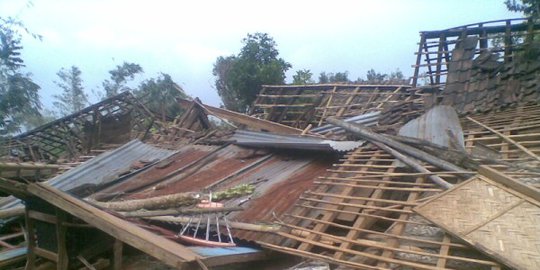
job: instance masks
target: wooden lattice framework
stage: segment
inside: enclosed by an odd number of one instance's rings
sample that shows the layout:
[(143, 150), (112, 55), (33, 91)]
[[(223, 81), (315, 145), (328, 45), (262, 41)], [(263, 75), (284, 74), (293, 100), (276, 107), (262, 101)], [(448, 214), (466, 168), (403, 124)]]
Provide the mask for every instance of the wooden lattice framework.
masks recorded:
[[(263, 238), (262, 245), (279, 251), (362, 269), (384, 269), (399, 266), (417, 269), (453, 269), (488, 268), (497, 269), (501, 267), (497, 262), (480, 254), (473, 248), (447, 234), (440, 228), (412, 212), (412, 208), (441, 193), (441, 189), (420, 174), (396, 166), (397, 162), (392, 156), (374, 147), (367, 146), (350, 153), (325, 176), (320, 178), (313, 189), (304, 193), (294, 209), (284, 217), (281, 223), (284, 229), (278, 233), (280, 238)], [(465, 116), (461, 118), (465, 139), (465, 145), (468, 152), (484, 151), (476, 154), (488, 155), (493, 154), (492, 158), (505, 162), (516, 162), (534, 167), (538, 162), (521, 148), (525, 148), (534, 155), (540, 154), (540, 104), (529, 104), (483, 114)], [(538, 187), (540, 173), (499, 164), (492, 167), (530, 186)], [(437, 172), (446, 181), (456, 184), (467, 177), (459, 173)], [(424, 164), (430, 171), (438, 171), (434, 167)], [(467, 117), (483, 124), (479, 125)], [(486, 126), (495, 131), (487, 130)]]
[(404, 101), (409, 101), (418, 97), (413, 95), (408, 91), (410, 87), (406, 85), (373, 85), (351, 84), (320, 84), (316, 85), (265, 85), (254, 103), (251, 114), (260, 118), (294, 127), (303, 129), (310, 125), (314, 127), (321, 126), (324, 122), (325, 118), (330, 116), (340, 118), (345, 118), (375, 111), (380, 111)]
[(100, 144), (101, 133), (108, 132), (101, 127), (105, 121), (114, 121), (129, 125), (129, 134), (117, 134), (127, 137), (126, 141), (132, 138), (140, 138), (148, 131), (153, 122), (153, 116), (130, 92), (125, 92), (104, 100), (75, 113), (56, 120), (32, 130), (10, 138), (2, 147), (3, 152), (18, 156), (20, 160), (41, 161), (63, 157), (72, 158), (86, 152)]
[(448, 73), (448, 67), (451, 60), (451, 53), (457, 43), (465, 38), (473, 36), (477, 37), (479, 41), (473, 53), (477, 55), (485, 51), (498, 53), (501, 62), (506, 62), (511, 61), (515, 51), (523, 49), (523, 44), (528, 40), (526, 35), (535, 35), (540, 28), (540, 24), (527, 19), (509, 19), (507, 20), (501, 20), (484, 22), (461, 26), (439, 31), (424, 31), (419, 34), (421, 36), (418, 49), (416, 62), (413, 66), (415, 69), (412, 81), (412, 86), (417, 87), (424, 79), (426, 84), (443, 87)]
[[(478, 121), (524, 147), (535, 154), (540, 155), (540, 104), (529, 104), (498, 111), (491, 112), (487, 114), (471, 115), (471, 118)], [(464, 131), (465, 141), (465, 145), (468, 151), (474, 151), (476, 146), (486, 146), (492, 151), (497, 154), (496, 158), (506, 161), (517, 162), (533, 161), (535, 160), (516, 145), (510, 142), (501, 136), (463, 117), (462, 124)]]
[[(281, 224), (284, 229), (279, 233), (280, 239), (271, 238), (263, 241), (262, 245), (275, 250), (361, 269), (393, 269), (398, 266), (417, 269), (482, 268), (487, 267), (500, 268), (499, 264), (477, 252), (443, 232), (440, 228), (421, 218), (410, 209), (442, 190), (427, 179), (425, 174), (412, 173), (396, 166), (397, 162), (393, 157), (380, 150), (370, 147), (363, 147), (347, 155), (341, 164), (337, 164), (330, 170), (328, 175), (318, 180), (314, 189), (303, 194), (295, 208), (286, 216)], [(438, 175), (451, 182), (457, 182), (459, 174), (440, 172)], [(427, 166), (431, 171), (436, 169)]]

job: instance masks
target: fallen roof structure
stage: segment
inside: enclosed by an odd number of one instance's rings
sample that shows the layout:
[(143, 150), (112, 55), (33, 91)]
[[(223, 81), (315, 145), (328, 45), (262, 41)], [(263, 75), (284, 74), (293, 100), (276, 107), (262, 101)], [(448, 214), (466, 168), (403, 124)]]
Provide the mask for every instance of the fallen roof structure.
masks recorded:
[[(94, 158), (46, 183), (24, 181), (22, 172), (5, 172), (20, 179), (0, 179), (0, 190), (25, 199), (25, 217), (29, 238), (28, 261), (31, 269), (38, 256), (55, 262), (59, 270), (98, 263), (93, 253), (109, 251), (114, 270), (122, 268), (123, 242), (172, 267), (190, 269), (212, 267), (271, 258), (268, 250), (357, 269), (538, 269), (538, 188), (540, 184), (540, 106), (535, 98), (540, 91), (536, 82), (536, 66), (518, 57), (525, 45), (507, 43), (513, 36), (534, 34), (539, 25), (531, 22), (511, 20), (478, 24), (439, 31), (422, 33), (413, 85), (380, 85), (344, 84), (265, 86), (253, 106), (251, 116), (206, 105), (197, 100), (178, 100), (186, 113), (169, 123), (158, 123), (162, 131), (149, 137), (158, 147), (134, 141)], [(505, 46), (493, 49), (488, 41), (496, 33), (505, 33)], [(422, 67), (427, 67), (430, 85), (423, 87), (416, 85)], [(209, 120), (209, 115), (222, 119), (230, 129), (218, 130)], [(493, 57), (499, 50), (503, 55), (503, 63)], [(516, 66), (508, 78), (506, 64)], [(477, 235), (495, 236), (496, 242)], [(470, 209), (481, 209), (485, 214), (474, 213)], [(507, 249), (527, 243), (526, 248)], [(496, 225), (510, 233), (502, 234)], [(14, 206), (13, 199), (4, 207)]]
[(265, 85), (255, 101), (251, 114), (257, 117), (301, 129), (309, 127), (318, 127), (323, 125), (326, 117), (331, 116), (341, 118), (347, 118), (371, 112), (379, 112), (392, 107), (397, 108), (396, 104), (410, 104), (399, 113), (408, 114), (416, 112), (420, 107), (413, 105), (420, 97), (411, 92), (409, 85), (376, 85), (354, 84), (322, 84), (317, 85)]
[(152, 124), (153, 115), (127, 91), (116, 96), (109, 98), (85, 108), (80, 111), (53, 121), (37, 128), (9, 138), (8, 142), (2, 146), (3, 152), (17, 155), (20, 160), (45, 161), (62, 158), (73, 158), (82, 154), (86, 154), (100, 144), (107, 143), (117, 144), (126, 142), (134, 138), (143, 138)]

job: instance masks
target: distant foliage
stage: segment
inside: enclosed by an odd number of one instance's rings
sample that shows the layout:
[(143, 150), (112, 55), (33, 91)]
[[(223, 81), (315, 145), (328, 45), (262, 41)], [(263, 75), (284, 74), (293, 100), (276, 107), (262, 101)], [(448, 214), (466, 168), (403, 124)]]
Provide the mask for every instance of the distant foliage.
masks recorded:
[(63, 90), (62, 95), (53, 95), (56, 101), (53, 103), (60, 112), (64, 116), (81, 110), (88, 105), (88, 97), (84, 90), (82, 83), (81, 72), (79, 68), (75, 66), (70, 67), (72, 68), (66, 69), (62, 68), (57, 74), (60, 80), (54, 83)]
[(232, 110), (242, 112), (246, 112), (249, 108), (262, 88), (261, 86), (267, 84), (285, 84), (285, 72), (292, 66), (280, 57), (275, 42), (267, 33), (256, 33), (247, 35), (243, 42), (244, 45), (239, 54), (226, 57), (218, 57), (214, 66), (213, 73), (216, 78), (215, 86), (226, 108)]
[(331, 83), (347, 83), (351, 82), (348, 77), (348, 71), (344, 71), (346, 72), (329, 73), (323, 72), (320, 73), (319, 78), (319, 82), (320, 84)]
[(220, 56), (217, 59), (213, 69), (213, 74), (216, 78), (215, 82), (215, 86), (225, 108), (235, 111), (242, 111), (243, 103), (238, 96), (237, 91), (233, 90), (231, 83), (231, 75), (230, 75), (233, 65), (236, 61), (236, 56), (232, 56), (224, 57)]
[(294, 76), (293, 74), (293, 84), (298, 85), (300, 85), (313, 84), (314, 82), (312, 78), (313, 74), (312, 73), (309, 69), (304, 69), (302, 70), (298, 70)]
[(366, 78), (365, 80), (361, 78), (360, 78), (356, 81), (360, 83), (373, 84), (389, 84), (387, 83), (403, 84), (406, 79), (402, 72), (398, 69), (397, 69), (389, 74), (383, 73), (378, 72), (373, 69), (370, 69), (366, 74)]
[(25, 118), (25, 122), (21, 125), (23, 126), (25, 130), (31, 130), (38, 127), (53, 121), (59, 118), (59, 116), (54, 112), (50, 110), (46, 109), (42, 110), (44, 111), (40, 111), (40, 115), (31, 115)]
[(178, 98), (188, 98), (188, 96), (181, 87), (176, 84), (172, 79), (170, 75), (162, 73), (156, 78), (152, 78), (141, 83), (138, 89), (134, 93), (143, 103), (150, 110), (160, 115), (162, 121), (166, 121), (169, 118), (173, 118), (181, 113), (181, 109), (176, 100)]
[(110, 80), (105, 80), (102, 84), (105, 91), (105, 97), (108, 98), (117, 95), (122, 92), (131, 90), (133, 90), (126, 86), (126, 83), (134, 79), (136, 74), (143, 73), (143, 69), (140, 65), (133, 63), (124, 62), (122, 65), (118, 65), (114, 70), (109, 71), (110, 76), (111, 74)]
[(508, 10), (516, 12), (521, 12), (526, 16), (538, 19), (540, 15), (540, 0), (523, 0), (519, 1), (513, 0), (507, 0), (504, 2)]
[(12, 133), (19, 132), (21, 125), (25, 122), (28, 117), (34, 117), (40, 115), (39, 111), (41, 107), (40, 97), (38, 93), (40, 86), (33, 82), (29, 73), (24, 73), (21, 69), (25, 66), (20, 52), (22, 48), (21, 41), (22, 34), (21, 31), (31, 35), (39, 39), (40, 36), (32, 34), (27, 30), (21, 22), (11, 18), (4, 18), (0, 17), (0, 136)]

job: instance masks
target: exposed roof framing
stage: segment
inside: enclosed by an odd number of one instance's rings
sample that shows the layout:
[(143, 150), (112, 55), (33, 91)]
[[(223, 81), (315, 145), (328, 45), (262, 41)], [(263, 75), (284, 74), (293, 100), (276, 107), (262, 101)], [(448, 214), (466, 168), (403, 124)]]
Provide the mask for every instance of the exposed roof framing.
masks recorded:
[(325, 124), (324, 119), (329, 116), (345, 118), (375, 111), (381, 111), (401, 101), (412, 98), (407, 85), (373, 85), (351, 84), (320, 84), (316, 85), (265, 85), (254, 103), (251, 113), (260, 118), (294, 127), (303, 129), (311, 125), (315, 127)]
[(66, 116), (14, 137), (4, 146), (8, 149), (17, 149), (17, 155), (23, 159), (37, 161), (66, 156), (73, 157), (81, 153), (90, 149), (99, 143), (100, 133), (103, 132), (101, 125), (105, 119), (117, 119), (118, 117), (129, 116), (131, 129), (132, 133), (130, 137), (140, 137), (147, 130), (153, 116), (152, 113), (136, 100), (132, 94), (127, 91), (116, 96), (104, 100), (73, 114)]
[(528, 37), (538, 32), (540, 28), (540, 24), (527, 19), (509, 19), (484, 22), (466, 25), (438, 31), (424, 31), (419, 33), (421, 37), (418, 49), (416, 62), (413, 66), (415, 69), (412, 82), (414, 88), (423, 80), (430, 85), (435, 86), (444, 86), (452, 57), (451, 53), (457, 43), (468, 37), (477, 37), (479, 42), (473, 49), (474, 56), (486, 51), (498, 53), (501, 62), (510, 62), (515, 51), (524, 49), (522, 45), (529, 41)]
[[(536, 155), (540, 155), (540, 105), (534, 104), (532, 105), (525, 105), (514, 108), (510, 108), (503, 111), (488, 113), (490, 114), (472, 115), (471, 118), (496, 131), (515, 142), (523, 146)], [(516, 145), (510, 142), (504, 138), (471, 121), (466, 118), (462, 118), (462, 124), (464, 131), (465, 146), (469, 152), (482, 151), (488, 151), (494, 153), (493, 157), (504, 161), (515, 162), (535, 161)]]
[[(381, 150), (365, 147), (352, 152), (340, 163), (330, 170), (332, 174), (315, 181), (316, 186), (302, 195), (300, 201), (281, 224), (283, 228), (278, 234), (282, 237), (280, 241), (263, 239), (262, 245), (275, 250), (311, 258), (316, 258), (333, 263), (365, 269), (382, 269), (400, 267), (419, 269), (441, 269), (454, 268), (458, 265), (467, 265), (471, 268), (499, 266), (496, 262), (480, 254), (469, 247), (460, 243), (437, 227), (412, 212), (412, 208), (433, 195), (442, 192), (440, 188), (429, 181), (424, 174), (412, 173), (398, 169), (394, 158)], [(458, 175), (441, 172), (440, 176), (455, 183)]]

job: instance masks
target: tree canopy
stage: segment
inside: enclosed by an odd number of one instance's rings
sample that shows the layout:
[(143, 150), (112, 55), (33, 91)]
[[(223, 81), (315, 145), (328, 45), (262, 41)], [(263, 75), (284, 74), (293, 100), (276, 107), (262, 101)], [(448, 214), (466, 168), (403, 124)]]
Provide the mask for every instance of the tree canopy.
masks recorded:
[(81, 72), (79, 68), (75, 66), (70, 67), (72, 68), (66, 69), (62, 68), (57, 74), (60, 80), (54, 83), (63, 90), (62, 95), (56, 95), (53, 97), (57, 100), (53, 104), (59, 109), (62, 115), (67, 115), (79, 111), (84, 108), (88, 105), (88, 97), (83, 88), (82, 83)]
[(310, 84), (314, 83), (314, 82), (312, 78), (313, 74), (312, 73), (309, 69), (305, 69), (301, 70), (297, 70), (295, 75), (293, 75), (293, 84), (297, 85), (301, 85)]
[(540, 0), (522, 0), (518, 1), (514, 0), (507, 0), (504, 2), (508, 10), (516, 12), (523, 12), (524, 15), (537, 19), (539, 18), (540, 14)]
[[(405, 78), (402, 72), (398, 69), (397, 69), (389, 74), (381, 73), (377, 72), (373, 69), (369, 69), (367, 73), (365, 82), (372, 84), (376, 84), (390, 82), (401, 83)], [(358, 79), (361, 80), (363, 79)]]
[(161, 73), (158, 77), (149, 79), (141, 83), (138, 89), (134, 91), (135, 95), (152, 111), (160, 114), (161, 119), (165, 122), (168, 117), (174, 117), (181, 113), (181, 109), (176, 99), (179, 98), (188, 98), (188, 96), (181, 87), (176, 84), (172, 79), (170, 75), (163, 73)]
[(319, 83), (323, 84), (326, 83), (346, 83), (351, 82), (348, 77), (348, 71), (344, 71), (344, 72), (331, 73), (321, 72), (319, 76)]
[(224, 106), (228, 109), (241, 112), (247, 111), (264, 84), (285, 84), (285, 72), (292, 66), (283, 59), (278, 57), (279, 53), (276, 47), (277, 46), (272, 37), (265, 33), (256, 33), (254, 34), (249, 34), (243, 40), (243, 46), (239, 54), (226, 57), (222, 56), (218, 57), (214, 65), (213, 74), (216, 78), (215, 85), (218, 93), (222, 99)]
[(133, 63), (125, 62), (121, 65), (117, 65), (116, 69), (109, 71), (110, 76), (110, 80), (105, 80), (102, 84), (105, 91), (105, 97), (108, 98), (116, 95), (123, 91), (132, 90), (126, 86), (126, 82), (133, 80), (138, 73), (143, 73), (143, 69), (140, 65)]
[[(5, 19), (0, 17), (0, 135), (5, 135), (11, 133), (20, 131), (21, 126), (27, 117), (37, 116), (41, 107), (40, 98), (38, 92), (40, 88), (30, 77), (31, 75), (23, 72), (24, 63), (20, 52), (22, 48), (21, 41), (21, 30), (29, 33), (22, 23), (14, 19), (10, 18)], [(35, 38), (40, 36), (33, 35)]]

